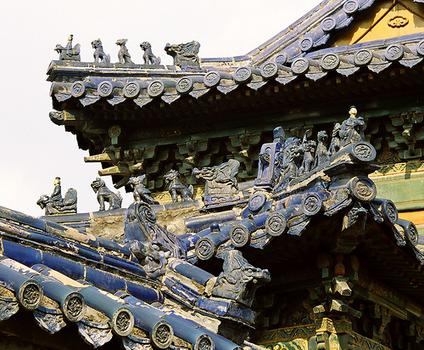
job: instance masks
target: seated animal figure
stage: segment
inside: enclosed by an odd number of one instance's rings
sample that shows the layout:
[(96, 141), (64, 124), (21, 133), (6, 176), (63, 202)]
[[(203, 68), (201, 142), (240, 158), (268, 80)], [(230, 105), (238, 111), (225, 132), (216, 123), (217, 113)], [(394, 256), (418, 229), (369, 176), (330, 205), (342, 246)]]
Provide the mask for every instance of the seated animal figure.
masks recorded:
[(308, 139), (311, 135), (312, 131), (310, 129), (305, 132), (302, 143), (303, 159), (301, 167), (299, 169), (299, 174), (307, 173), (311, 171), (313, 167), (314, 163), (314, 157), (316, 145), (316, 141)]
[(73, 46), (72, 42), (73, 38), (73, 37), (72, 33), (68, 38), (67, 46), (63, 47), (62, 45), (58, 44), (56, 45), (55, 50), (59, 55), (59, 60), (70, 61), (80, 61), (80, 44)]
[(117, 44), (120, 48), (118, 53), (118, 57), (119, 63), (125, 64), (126, 63), (133, 63), (131, 59), (131, 55), (130, 55), (127, 47), (126, 46), (127, 39), (118, 39), (116, 42), (116, 46)]
[(146, 175), (140, 175), (142, 176), (134, 177), (130, 177), (128, 183), (133, 189), (133, 194), (135, 203), (144, 202), (148, 204), (155, 205), (159, 204), (159, 202), (155, 200), (151, 197), (151, 191), (145, 187), (143, 183), (145, 179)]
[(144, 52), (143, 56), (144, 64), (159, 65), (161, 61), (160, 57), (155, 56), (152, 51), (151, 45), (149, 42), (145, 41), (144, 43), (143, 41), (140, 45), (141, 48)]
[(119, 192), (114, 193), (108, 188), (103, 180), (99, 178), (97, 178), (90, 184), (94, 192), (97, 193), (97, 199), (100, 206), (99, 211), (105, 211), (105, 202), (109, 203), (109, 207), (108, 210), (117, 209), (121, 208), (122, 198)]
[(223, 266), (223, 270), (217, 278), (212, 290), (212, 295), (215, 296), (234, 300), (249, 307), (251, 306), (255, 295), (256, 289), (262, 284), (270, 281), (271, 279), (269, 271), (265, 269), (261, 269), (253, 266), (245, 259), (240, 251), (232, 249), (222, 253), (224, 261)]
[(336, 123), (333, 128), (331, 142), (330, 141), (329, 151), (328, 149), (329, 156), (331, 156), (337, 153), (340, 149), (340, 144), (341, 142), (339, 133), (340, 133), (341, 124), (340, 123)]
[(91, 42), (92, 48), (95, 49), (94, 54), (93, 53), (94, 57), (95, 63), (102, 62), (106, 63), (110, 63), (110, 55), (106, 54), (104, 51), (101, 40), (100, 39), (96, 39)]
[(329, 161), (329, 153), (327, 149), (327, 144), (328, 136), (326, 132), (327, 131), (319, 131), (317, 135), (318, 144), (317, 147), (315, 155), (315, 160), (314, 167), (318, 168), (322, 168), (324, 166), (328, 165)]
[(179, 44), (172, 44), (167, 43), (165, 47), (166, 53), (171, 56), (174, 60), (174, 65), (179, 66), (199, 66), (200, 61), (198, 56), (200, 45), (197, 41), (191, 41), (191, 42)]
[(191, 185), (188, 186), (183, 184), (180, 179), (180, 175), (178, 171), (171, 169), (164, 177), (165, 181), (167, 184), (168, 190), (172, 198), (172, 202), (178, 202), (178, 197), (180, 197), (182, 201), (189, 201), (193, 200), (193, 186)]
[(69, 188), (65, 195), (62, 202), (53, 201), (48, 195), (41, 195), (37, 203), (40, 208), (45, 210), (45, 215), (66, 214), (72, 214), (77, 213), (77, 192), (74, 188)]

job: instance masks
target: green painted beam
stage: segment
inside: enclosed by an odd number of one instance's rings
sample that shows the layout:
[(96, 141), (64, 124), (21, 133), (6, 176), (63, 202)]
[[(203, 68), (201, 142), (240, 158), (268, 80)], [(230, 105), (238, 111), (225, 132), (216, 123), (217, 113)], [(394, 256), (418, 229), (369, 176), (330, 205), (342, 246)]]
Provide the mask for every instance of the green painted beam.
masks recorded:
[(396, 205), (399, 211), (412, 211), (424, 209), (424, 173), (407, 173), (403, 174), (400, 174), (377, 177), (372, 177), (377, 187), (377, 196), (380, 198), (386, 198), (392, 200)]

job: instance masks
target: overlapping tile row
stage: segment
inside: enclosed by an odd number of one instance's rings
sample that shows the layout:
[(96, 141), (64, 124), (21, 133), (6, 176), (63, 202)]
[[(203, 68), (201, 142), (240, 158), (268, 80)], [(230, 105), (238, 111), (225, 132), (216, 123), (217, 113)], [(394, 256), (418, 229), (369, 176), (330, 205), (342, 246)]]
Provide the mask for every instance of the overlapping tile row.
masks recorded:
[(291, 61), (305, 53), (318, 49), (326, 44), (332, 36), (338, 31), (349, 26), (354, 20), (362, 12), (375, 4), (375, 0), (331, 0), (320, 3), (321, 4), (294, 23), (288, 28), (258, 47), (248, 54), (252, 56), (252, 61), (257, 64), (279, 51), (284, 51), (289, 61)]
[[(9, 319), (22, 308), (33, 312), (39, 326), (52, 334), (58, 332), (70, 322), (77, 323), (80, 335), (94, 347), (99, 347), (111, 340), (113, 335), (121, 337), (124, 345), (127, 349), (136, 349), (140, 344), (151, 345), (161, 349), (169, 348), (177, 336), (187, 347), (212, 349), (216, 346), (221, 349), (236, 349), (237, 345), (203, 327), (197, 322), (188, 319), (163, 306), (164, 297), (156, 281), (145, 282), (143, 269), (135, 270), (131, 262), (116, 257), (116, 261), (108, 260), (100, 251), (89, 256), (82, 249), (89, 250), (87, 242), (79, 244), (75, 238), (66, 238), (67, 245), (60, 245), (64, 240), (40, 229), (40, 233), (34, 233), (35, 226), (50, 225), (48, 221), (32, 218), (23, 214), (2, 208), (0, 236), (2, 254), (0, 258), (1, 304), (1, 320)], [(41, 237), (54, 239), (54, 241), (41, 239)], [(112, 249), (111, 254), (120, 252)], [(57, 229), (65, 228), (56, 225)], [(113, 272), (113, 264), (117, 268)], [(109, 271), (104, 271), (107, 266)]]
[[(228, 94), (242, 86), (257, 90), (274, 80), (285, 85), (303, 76), (311, 80), (320, 80), (332, 72), (348, 77), (361, 69), (366, 68), (375, 73), (379, 73), (394, 64), (399, 64), (407, 68), (413, 67), (421, 62), (424, 56), (424, 37), (421, 33), (406, 37), (336, 48), (331, 48), (304, 54), (290, 62), (288, 53), (282, 52), (258, 67), (249, 65), (222, 71), (215, 70), (204, 65), (202, 71), (175, 71), (124, 67), (122, 71), (112, 67), (105, 68), (90, 64), (76, 64), (64, 67), (60, 61), (53, 61), (48, 72), (56, 77), (52, 84), (51, 93), (55, 100), (59, 103), (74, 99), (85, 107), (103, 100), (114, 107), (126, 101), (131, 101), (141, 108), (157, 99), (171, 104), (186, 94), (197, 99), (211, 91), (216, 90), (224, 94)], [(59, 112), (51, 114), (51, 118), (60, 122), (63, 115)], [(70, 77), (65, 80), (58, 77), (61, 75)]]

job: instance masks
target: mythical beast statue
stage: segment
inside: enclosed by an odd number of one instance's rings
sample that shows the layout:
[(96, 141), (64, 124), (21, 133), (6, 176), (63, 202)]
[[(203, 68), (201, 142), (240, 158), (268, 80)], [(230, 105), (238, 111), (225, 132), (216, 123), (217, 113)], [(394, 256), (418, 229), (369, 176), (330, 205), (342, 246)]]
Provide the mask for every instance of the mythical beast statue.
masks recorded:
[(223, 253), (223, 271), (217, 278), (212, 291), (211, 295), (235, 300), (250, 307), (252, 304), (256, 290), (260, 285), (270, 281), (271, 279), (269, 271), (265, 269), (261, 269), (253, 266), (245, 259), (240, 251), (232, 249)]
[(80, 44), (76, 44), (74, 47), (72, 43), (73, 39), (73, 35), (72, 34), (68, 37), (68, 41), (66, 46), (64, 48), (62, 45), (58, 44), (56, 45), (55, 50), (59, 55), (59, 60), (66, 61), (79, 61), (81, 60), (80, 55)]
[(172, 198), (172, 202), (177, 202), (179, 196), (181, 199), (181, 201), (188, 201), (193, 200), (193, 186), (191, 185), (188, 186), (183, 184), (180, 179), (180, 175), (178, 171), (171, 169), (164, 177), (165, 181), (167, 184), (168, 190)]
[(122, 198), (119, 192), (115, 193), (110, 190), (102, 179), (97, 178), (90, 184), (94, 192), (97, 193), (97, 199), (100, 206), (99, 211), (105, 211), (105, 202), (109, 203), (109, 210), (121, 208)]
[(206, 167), (200, 169), (194, 168), (193, 171), (193, 175), (206, 181), (204, 199), (205, 206), (218, 205), (224, 203), (228, 203), (237, 201), (241, 199), (239, 192), (237, 178), (238, 171), (240, 164), (238, 160), (231, 159), (226, 162), (218, 166)]
[(46, 195), (41, 195), (37, 203), (40, 208), (45, 209), (45, 215), (66, 214), (72, 214), (77, 212), (77, 192), (74, 188), (69, 188), (66, 193), (64, 198), (62, 197), (61, 186), (61, 181), (60, 177), (56, 177), (54, 181), (54, 188), (53, 192), (50, 196)]
[(95, 49), (93, 56), (94, 56), (94, 62), (97, 63), (99, 62), (110, 63), (110, 55), (106, 54), (104, 51), (102, 43), (100, 39), (96, 39), (91, 42), (92, 48)]
[(172, 44), (167, 43), (165, 47), (166, 53), (171, 56), (174, 60), (174, 65), (179, 66), (193, 66), (198, 67), (200, 61), (198, 56), (200, 45), (197, 41), (191, 41), (191, 42), (180, 44)]
[(146, 175), (139, 175), (141, 176), (134, 177), (130, 177), (129, 182), (128, 180), (128, 185), (132, 187), (133, 191), (134, 201), (137, 203), (143, 202), (148, 204), (155, 205), (159, 204), (159, 202), (152, 198), (151, 193), (149, 189), (145, 187), (143, 183), (146, 177)]

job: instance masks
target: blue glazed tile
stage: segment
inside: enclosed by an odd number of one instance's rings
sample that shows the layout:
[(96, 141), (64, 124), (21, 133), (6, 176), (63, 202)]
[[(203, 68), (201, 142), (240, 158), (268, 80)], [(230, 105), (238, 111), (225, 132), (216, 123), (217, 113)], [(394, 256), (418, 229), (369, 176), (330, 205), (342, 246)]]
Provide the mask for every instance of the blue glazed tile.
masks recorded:
[(91, 267), (86, 267), (86, 276), (85, 280), (89, 282), (98, 288), (113, 292), (120, 290), (126, 290), (126, 285), (125, 280), (116, 276)]
[(44, 253), (43, 256), (42, 263), (48, 267), (64, 274), (71, 278), (78, 280), (84, 278), (84, 274), (85, 266), (81, 263), (77, 262), (61, 257), (56, 256), (49, 253)]
[(215, 276), (206, 271), (193, 265), (183, 261), (175, 261), (170, 264), (170, 268), (175, 271), (186, 277), (193, 280), (202, 285), (205, 285), (210, 279), (214, 277)]
[(147, 302), (147, 303), (151, 303), (156, 302), (163, 303), (164, 298), (161, 292), (150, 287), (145, 286), (133, 282), (127, 281), (127, 291), (132, 295), (137, 298)]
[(3, 243), (4, 255), (25, 265), (30, 266), (34, 264), (40, 263), (42, 259), (42, 253), (37, 249), (26, 247), (20, 244), (3, 239)]

